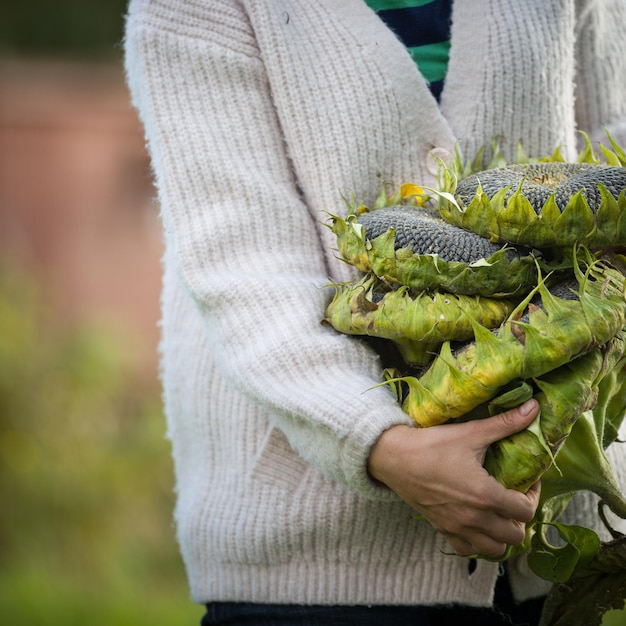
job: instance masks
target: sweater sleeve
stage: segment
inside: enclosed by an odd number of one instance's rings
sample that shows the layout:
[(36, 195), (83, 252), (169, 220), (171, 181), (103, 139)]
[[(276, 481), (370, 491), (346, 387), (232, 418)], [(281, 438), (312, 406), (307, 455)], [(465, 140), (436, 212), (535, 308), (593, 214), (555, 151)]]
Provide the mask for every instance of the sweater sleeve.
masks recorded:
[(626, 23), (626, 3), (622, 0), (579, 0), (577, 38), (576, 114), (578, 128), (588, 133), (593, 141), (599, 141), (608, 144), (605, 128), (620, 145), (626, 145), (626, 57), (621, 44)]
[(358, 340), (340, 335), (321, 323), (329, 296), (329, 270), (316, 222), (299, 192), (261, 59), (245, 14), (224, 2), (204, 3), (203, 12), (170, 11), (160, 2), (147, 3), (139, 0), (131, 4), (126, 33), (126, 70), (131, 94), (144, 125), (155, 174), (168, 248), (175, 251), (176, 269), (204, 319), (212, 358), (232, 385), (269, 411), (296, 451), (327, 476), (374, 498), (390, 498), (390, 493), (367, 478), (366, 461), (372, 445), (384, 430), (395, 424), (411, 422), (386, 387), (373, 388), (380, 382), (381, 368), (377, 355)]

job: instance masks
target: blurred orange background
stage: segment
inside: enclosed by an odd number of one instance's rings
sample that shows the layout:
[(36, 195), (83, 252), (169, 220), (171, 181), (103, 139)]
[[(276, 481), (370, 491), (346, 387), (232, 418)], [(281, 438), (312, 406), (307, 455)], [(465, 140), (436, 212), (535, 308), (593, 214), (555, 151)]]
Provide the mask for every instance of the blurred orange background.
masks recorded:
[(126, 88), (121, 63), (13, 59), (0, 61), (0, 250), (35, 272), (52, 296), (54, 309), (60, 318), (69, 322), (86, 317), (114, 327), (125, 336), (136, 358), (148, 375), (154, 368), (158, 332), (161, 238), (158, 214), (142, 132)]
[(173, 526), (174, 480), (158, 379), (158, 361), (161, 228), (143, 132), (125, 85), (121, 44), (126, 0), (23, 0), (0, 4), (0, 609), (1, 621), (12, 626), (146, 626), (199, 623), (202, 610), (191, 602)]

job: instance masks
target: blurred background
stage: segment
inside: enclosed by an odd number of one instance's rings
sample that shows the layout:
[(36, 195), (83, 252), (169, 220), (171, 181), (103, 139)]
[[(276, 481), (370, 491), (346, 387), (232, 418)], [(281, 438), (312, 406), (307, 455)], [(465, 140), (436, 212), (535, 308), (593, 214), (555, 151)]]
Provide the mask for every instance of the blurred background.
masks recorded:
[(18, 626), (179, 626), (199, 624), (203, 610), (190, 601), (172, 523), (173, 477), (159, 388), (157, 366), (161, 240), (157, 206), (141, 128), (124, 83), (121, 42), (127, 0), (1, 0), (0, 5), (0, 614), (3, 625)]
[(161, 238), (158, 211), (140, 124), (131, 106), (124, 80), (121, 45), (126, 0), (22, 0), (0, 2), (0, 613), (3, 623), (13, 626), (61, 625), (122, 626), (197, 624), (203, 611), (190, 601), (172, 525), (173, 479), (157, 374)]

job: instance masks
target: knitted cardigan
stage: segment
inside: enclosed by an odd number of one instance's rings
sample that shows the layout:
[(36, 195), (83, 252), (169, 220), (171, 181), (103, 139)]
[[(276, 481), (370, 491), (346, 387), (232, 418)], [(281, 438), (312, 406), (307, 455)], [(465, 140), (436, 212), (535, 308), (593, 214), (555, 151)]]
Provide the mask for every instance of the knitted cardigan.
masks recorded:
[[(387, 388), (372, 388), (382, 380), (378, 356), (359, 339), (342, 335), (320, 322), (333, 291), (327, 284), (352, 278), (353, 269), (338, 259), (326, 213), (345, 213), (344, 196), (371, 203), (386, 180), (394, 188), (403, 181), (435, 184), (435, 157), (446, 157), (458, 146), (468, 158), (497, 136), (510, 159), (520, 139), (529, 155), (550, 154), (558, 144), (569, 159), (576, 155), (579, 128), (601, 139), (607, 126), (620, 143), (626, 139), (626, 59), (621, 44), (626, 27), (626, 6), (623, 1), (545, 0), (456, 0), (453, 15), (451, 57), (440, 107), (403, 46), (363, 0), (131, 0), (126, 24), (125, 57), (128, 85), (144, 126), (156, 180), (166, 246), (163, 261), (161, 376), (177, 481), (176, 521), (193, 600), (339, 604), (403, 604), (458, 603), (489, 605), (499, 565), (481, 560), (472, 572), (466, 559), (448, 555), (449, 544), (391, 491), (369, 479), (365, 466), (371, 447), (386, 428), (409, 421)], [(520, 560), (510, 568), (514, 591), (520, 599), (539, 594), (546, 588)], [(578, 497), (576, 515), (583, 522), (594, 515), (593, 499)]]

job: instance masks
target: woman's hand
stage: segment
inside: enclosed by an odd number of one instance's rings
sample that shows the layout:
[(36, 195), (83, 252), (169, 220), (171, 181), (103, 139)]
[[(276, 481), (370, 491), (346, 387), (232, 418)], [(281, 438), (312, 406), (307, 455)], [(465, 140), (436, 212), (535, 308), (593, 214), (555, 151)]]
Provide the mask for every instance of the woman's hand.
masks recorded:
[(538, 505), (540, 491), (539, 482), (525, 494), (504, 487), (483, 468), (486, 450), (490, 444), (526, 428), (538, 414), (538, 402), (530, 400), (519, 407), (487, 419), (422, 428), (398, 425), (384, 432), (373, 448), (369, 458), (368, 469), (371, 476), (389, 487), (430, 522), (435, 529), (441, 532), (459, 556), (482, 555), (498, 559), (503, 554), (507, 545), (517, 545), (523, 541), (525, 534), (525, 524), (531, 520)]

